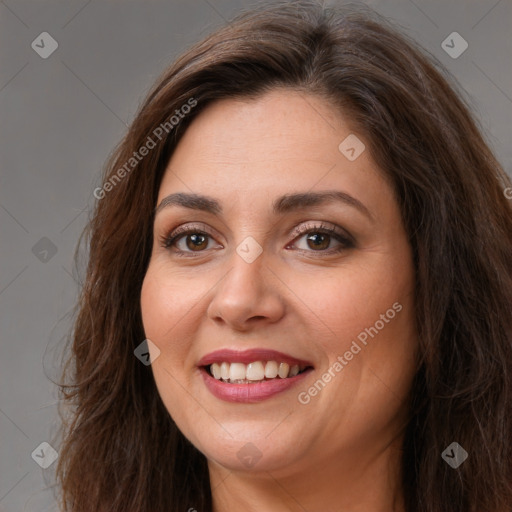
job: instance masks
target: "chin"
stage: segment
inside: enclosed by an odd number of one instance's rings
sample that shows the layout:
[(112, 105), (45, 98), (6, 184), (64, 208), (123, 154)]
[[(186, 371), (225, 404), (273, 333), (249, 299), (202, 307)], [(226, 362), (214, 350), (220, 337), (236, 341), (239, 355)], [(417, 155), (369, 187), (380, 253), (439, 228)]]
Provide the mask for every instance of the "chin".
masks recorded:
[[(270, 430), (265, 428), (260, 429), (254, 428), (254, 424), (246, 425), (238, 423), (237, 428), (241, 433), (232, 437), (218, 425), (214, 432), (209, 430), (210, 434), (207, 439), (201, 440), (201, 435), (191, 442), (206, 456), (209, 461), (214, 462), (232, 471), (249, 471), (253, 472), (268, 471), (275, 471), (286, 467), (296, 462), (299, 457), (297, 450), (300, 440), (300, 436), (295, 440), (291, 433), (284, 431), (275, 436), (269, 435)], [(228, 425), (226, 429), (231, 432)], [(285, 439), (287, 444), (282, 444)], [(211, 433), (215, 435), (210, 437)]]

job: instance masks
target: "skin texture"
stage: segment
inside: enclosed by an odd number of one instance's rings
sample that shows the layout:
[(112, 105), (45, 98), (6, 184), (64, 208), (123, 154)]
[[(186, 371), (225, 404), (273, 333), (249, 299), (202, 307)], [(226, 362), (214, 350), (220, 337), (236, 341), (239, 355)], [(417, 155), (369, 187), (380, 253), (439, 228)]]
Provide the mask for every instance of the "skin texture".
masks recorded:
[[(414, 271), (411, 251), (392, 189), (366, 150), (354, 161), (349, 161), (337, 147), (352, 131), (348, 120), (323, 98), (280, 88), (253, 99), (222, 100), (208, 106), (191, 124), (172, 156), (159, 190), (158, 203), (172, 192), (194, 193), (216, 198), (223, 208), (219, 215), (174, 205), (160, 209), (155, 218), (153, 252), (140, 295), (145, 334), (162, 351), (151, 367), (163, 403), (184, 435), (208, 458), (215, 512), (241, 510), (376, 511), (403, 510), (398, 482), (402, 434), (407, 414), (406, 398), (414, 375), (417, 338), (414, 320)], [(207, 389), (196, 365), (201, 357), (222, 347), (238, 350), (268, 347), (311, 362), (315, 368), (300, 384), (265, 401), (251, 404), (229, 403), (214, 397)], [(271, 203), (282, 194), (341, 190), (364, 204), (372, 218), (346, 203), (332, 202), (274, 216)], [(297, 399), (346, 353), (362, 331), (374, 325), (396, 302), (403, 308), (357, 352), (306, 405)], [(321, 223), (348, 232), (355, 240), (355, 247), (345, 247), (332, 236), (318, 250), (305, 234), (292, 234), (295, 227), (304, 226), (312, 236)], [(162, 247), (162, 239), (178, 227), (187, 225), (211, 235), (198, 250), (186, 235), (169, 248)], [(264, 250), (254, 262), (248, 264), (235, 250), (250, 235)], [(262, 456), (252, 467), (247, 467), (236, 454), (250, 441)], [(177, 248), (189, 252), (184, 258), (176, 255)]]

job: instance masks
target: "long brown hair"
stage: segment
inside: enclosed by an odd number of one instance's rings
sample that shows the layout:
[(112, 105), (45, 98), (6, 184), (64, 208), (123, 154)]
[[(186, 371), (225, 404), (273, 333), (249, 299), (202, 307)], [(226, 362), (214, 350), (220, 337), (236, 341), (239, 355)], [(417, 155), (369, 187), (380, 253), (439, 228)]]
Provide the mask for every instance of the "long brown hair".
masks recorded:
[[(511, 512), (512, 496), (512, 208), (503, 191), (512, 184), (489, 149), (456, 86), (447, 73), (416, 44), (368, 8), (325, 8), (316, 2), (296, 1), (269, 5), (244, 14), (187, 51), (164, 73), (141, 107), (128, 132), (107, 164), (103, 187), (83, 239), (87, 242), (89, 258), (61, 390), (63, 402), (63, 439), (58, 466), (63, 511), (88, 511), (211, 511), (211, 494), (206, 459), (178, 430), (159, 397), (151, 371), (134, 356), (134, 349), (145, 339), (139, 306), (141, 286), (151, 254), (153, 215), (159, 187), (168, 160), (188, 125), (210, 103), (221, 98), (256, 97), (275, 87), (285, 87), (320, 96), (338, 108), (368, 141), (371, 155), (393, 185), (414, 257), (416, 314), (421, 350), (410, 398), (410, 418), (403, 447), (402, 480), (407, 512)], [(469, 458), (455, 470), (442, 460), (441, 453), (454, 441), (465, 449)], [(156, 146), (135, 164), (130, 159), (151, 137)], [(169, 121), (178, 109), (179, 121)]]

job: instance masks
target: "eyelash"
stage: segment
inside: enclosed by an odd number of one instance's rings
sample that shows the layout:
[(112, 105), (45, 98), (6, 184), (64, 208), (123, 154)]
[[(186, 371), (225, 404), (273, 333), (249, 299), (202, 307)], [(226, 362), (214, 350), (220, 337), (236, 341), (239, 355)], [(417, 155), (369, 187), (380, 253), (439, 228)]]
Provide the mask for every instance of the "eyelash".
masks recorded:
[[(291, 235), (294, 241), (299, 237), (309, 234), (323, 234), (328, 235), (340, 243), (339, 248), (315, 251), (311, 250), (297, 249), (303, 253), (313, 253), (326, 254), (339, 253), (346, 249), (355, 248), (355, 243), (351, 236), (345, 235), (323, 223), (317, 225), (313, 225), (301, 226), (295, 229)], [(161, 238), (161, 246), (167, 249), (173, 247), (178, 240), (187, 235), (192, 234), (200, 235), (212, 238), (204, 229), (200, 229), (195, 226), (187, 226), (178, 228), (168, 235)], [(194, 257), (195, 254), (199, 255), (207, 250), (193, 252), (195, 251), (183, 251), (179, 249), (174, 249), (175, 255), (181, 257)]]

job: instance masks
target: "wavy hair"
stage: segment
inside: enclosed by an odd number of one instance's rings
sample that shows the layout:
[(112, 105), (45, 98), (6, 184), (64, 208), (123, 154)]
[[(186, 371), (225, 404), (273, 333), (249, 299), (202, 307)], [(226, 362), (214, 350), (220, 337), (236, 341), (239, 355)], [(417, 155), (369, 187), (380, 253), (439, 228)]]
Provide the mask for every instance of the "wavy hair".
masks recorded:
[[(436, 60), (401, 31), (367, 7), (325, 7), (316, 2), (303, 0), (262, 6), (241, 15), (182, 54), (160, 78), (140, 108), (127, 133), (106, 164), (103, 190), (81, 240), (87, 242), (88, 261), (61, 385), (63, 437), (57, 471), (64, 512), (184, 511), (192, 507), (199, 512), (211, 512), (212, 500), (206, 459), (180, 432), (161, 401), (151, 371), (134, 357), (134, 350), (144, 338), (140, 306), (141, 287), (151, 254), (153, 215), (161, 179), (172, 152), (190, 123), (212, 101), (237, 97), (255, 98), (278, 86), (320, 96), (337, 108), (368, 141), (367, 149), (393, 187), (414, 257), (416, 318), (420, 343), (416, 373), (410, 394), (410, 418), (405, 432), (401, 476), (407, 512), (511, 512), (512, 492), (512, 207), (504, 192), (512, 183), (493, 155), (455, 82)], [(455, 440), (470, 454), (467, 460), (455, 470), (443, 461), (440, 454)], [(135, 166), (125, 166), (150, 137), (156, 144)], [(193, 100), (198, 103), (174, 125), (169, 119)], [(154, 137), (156, 128), (164, 126), (162, 138)]]

